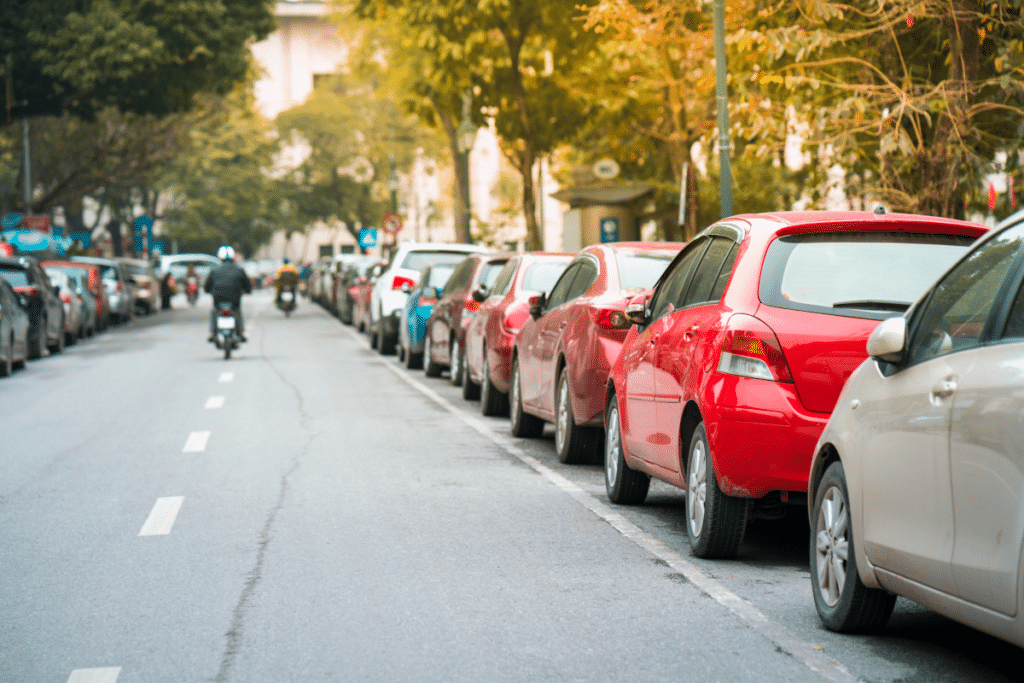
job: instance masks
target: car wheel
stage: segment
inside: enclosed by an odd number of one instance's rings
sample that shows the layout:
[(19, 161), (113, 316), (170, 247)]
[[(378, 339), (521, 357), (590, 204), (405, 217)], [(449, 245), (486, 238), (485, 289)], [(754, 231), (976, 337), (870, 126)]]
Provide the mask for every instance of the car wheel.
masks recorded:
[(51, 354), (61, 353), (65, 347), (66, 334), (64, 330), (65, 324), (63, 317), (62, 317), (56, 342), (48, 347)]
[(555, 448), (559, 461), (566, 464), (580, 464), (592, 461), (601, 453), (601, 433), (595, 429), (582, 428), (576, 425), (572, 409), (567, 366), (560, 371), (556, 394)]
[(396, 346), (396, 353), (398, 361), (404, 364), (406, 356), (406, 351), (404, 345), (397, 343)]
[(461, 355), (460, 370), (462, 377), (462, 395), (465, 400), (480, 400), (480, 384), (474, 383), (470, 377), (468, 366), (468, 359), (467, 355), (464, 351)]
[(543, 433), (544, 421), (537, 417), (529, 414), (524, 411), (521, 394), (521, 382), (518, 359), (514, 359), (512, 367), (510, 402), (510, 426), (512, 435), (519, 437), (539, 437)]
[(424, 352), (423, 363), (425, 375), (433, 378), (440, 377), (443, 368), (432, 359), (432, 345), (429, 332), (424, 341)]
[(8, 343), (7, 355), (4, 358), (0, 364), (0, 376), (6, 377), (11, 375), (13, 371), (13, 363), (14, 345), (13, 334)]
[(378, 320), (378, 329), (377, 333), (378, 339), (378, 348), (381, 355), (394, 355), (396, 352), (397, 339), (387, 336), (385, 329), (385, 320), (383, 316)]
[(373, 323), (372, 318), (367, 326), (370, 336), (370, 343), (372, 349), (379, 351), (380, 345), (379, 325)]
[(625, 463), (621, 434), (621, 425), (617, 398), (612, 394), (607, 411), (604, 455), (606, 492), (612, 504), (633, 505), (642, 503), (648, 494), (650, 483), (650, 476), (632, 469)]
[(460, 386), (463, 382), (463, 370), (461, 348), (456, 338), (452, 337), (449, 346), (450, 350), (449, 367), (451, 383), (455, 386)]
[(405, 356), (404, 360), (406, 368), (410, 370), (415, 370), (423, 368), (423, 354), (414, 352), (409, 349), (404, 350)]
[(480, 392), (481, 408), (481, 413), (485, 416), (503, 416), (508, 415), (509, 411), (508, 395), (498, 390), (490, 378), (489, 365), (486, 348), (485, 347), (482, 369), (481, 388)]
[(687, 532), (693, 555), (704, 558), (725, 558), (734, 556), (739, 550), (746, 529), (748, 500), (723, 494), (717, 483), (704, 425), (702, 421), (697, 427), (690, 443), (686, 474), (687, 487), (686, 495)]
[(36, 341), (34, 347), (29, 349), (28, 358), (31, 359), (36, 359), (41, 358), (46, 355), (46, 334), (47, 322), (44, 318), (40, 324)]
[(813, 597), (818, 614), (826, 628), (835, 631), (858, 631), (878, 628), (888, 620), (897, 597), (883, 590), (867, 588), (861, 581), (857, 569), (845, 476), (841, 462), (834, 462), (826, 471), (817, 490), (812, 520), (814, 525), (810, 545), (810, 565)]

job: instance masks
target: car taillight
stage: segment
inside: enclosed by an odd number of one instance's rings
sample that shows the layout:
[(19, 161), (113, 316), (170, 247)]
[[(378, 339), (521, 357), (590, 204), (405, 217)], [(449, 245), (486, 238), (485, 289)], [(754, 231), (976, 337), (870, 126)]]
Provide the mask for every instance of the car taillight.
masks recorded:
[(71, 298), (70, 294), (66, 293), (62, 293), (60, 296), (61, 300), (66, 304), (70, 304), (71, 300)]
[(148, 281), (144, 281), (141, 286), (145, 289), (147, 290), (151, 290), (152, 288), (152, 282)]
[(396, 290), (401, 289), (404, 284), (408, 284), (410, 288), (415, 287), (416, 283), (413, 279), (403, 276), (397, 275), (393, 277), (391, 289)]
[(39, 294), (39, 290), (37, 286), (28, 285), (14, 288), (14, 291), (27, 297), (37, 297)]
[(590, 313), (594, 323), (600, 327), (608, 329), (628, 329), (631, 324), (625, 316), (624, 311), (616, 308), (591, 308)]
[(222, 309), (219, 313), (221, 317), (232, 317), (234, 312), (230, 309)]
[(437, 302), (436, 298), (425, 292), (420, 294), (417, 300), (417, 306), (432, 306)]
[(730, 319), (726, 327), (718, 368), (719, 372), (746, 377), (782, 382), (792, 382), (792, 376), (777, 337), (768, 325), (756, 318), (742, 314), (737, 314)]
[(480, 307), (481, 303), (477, 301), (471, 297), (467, 297), (464, 302), (463, 306), (464, 310), (469, 312), (474, 313), (478, 311)]
[(517, 334), (525, 323), (529, 316), (529, 312), (528, 307), (516, 305), (511, 305), (505, 312), (502, 322), (504, 329), (511, 334)]
[(115, 291), (119, 293), (123, 291), (123, 287), (121, 282), (119, 280), (116, 284)]

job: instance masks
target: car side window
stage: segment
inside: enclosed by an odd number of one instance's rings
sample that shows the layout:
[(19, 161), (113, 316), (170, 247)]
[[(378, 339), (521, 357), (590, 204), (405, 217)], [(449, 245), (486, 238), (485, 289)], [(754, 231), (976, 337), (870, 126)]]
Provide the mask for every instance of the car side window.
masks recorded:
[(722, 237), (713, 237), (694, 273), (691, 284), (685, 298), (681, 302), (680, 307), (713, 301), (712, 291), (717, 283), (718, 277), (734, 243), (729, 239)]
[(568, 300), (568, 293), (580, 268), (581, 264), (577, 262), (570, 265), (555, 284), (547, 298), (545, 309), (550, 310), (560, 305)]
[(1024, 225), (1007, 231), (985, 243), (949, 271), (935, 287), (917, 318), (907, 352), (907, 364), (915, 364), (942, 355), (974, 347), (979, 344), (987, 320), (1011, 265), (1024, 244)]
[(694, 269), (706, 249), (708, 240), (702, 239), (693, 242), (685, 249), (681, 257), (675, 263), (659, 285), (652, 298), (650, 306), (650, 318), (652, 322), (676, 309), (690, 281)]
[(591, 287), (598, 277), (598, 266), (588, 258), (580, 262), (578, 273), (573, 282), (567, 294), (566, 301), (571, 301), (583, 295)]
[(453, 291), (463, 288), (467, 285), (471, 277), (474, 266), (474, 261), (470, 258), (466, 258), (455, 270), (447, 282), (441, 294), (442, 297)]
[(508, 261), (497, 277), (490, 291), (491, 295), (504, 296), (508, 291), (514, 278), (520, 259), (514, 258)]

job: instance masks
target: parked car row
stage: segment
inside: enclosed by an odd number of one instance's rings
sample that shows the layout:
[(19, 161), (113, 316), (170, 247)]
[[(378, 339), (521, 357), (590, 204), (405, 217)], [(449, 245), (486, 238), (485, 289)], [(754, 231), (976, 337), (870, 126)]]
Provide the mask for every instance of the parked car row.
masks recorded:
[[(436, 378), (444, 372), (485, 415), (509, 415), (512, 435), (532, 438), (554, 423), (556, 456), (564, 463), (602, 462), (608, 499), (617, 505), (641, 505), (654, 477), (685, 491), (685, 524), (692, 554), (706, 559), (736, 556), (750, 520), (782, 518), (788, 508), (805, 509), (811, 524), (809, 549), (814, 603), (825, 627), (844, 632), (884, 625), (899, 594), (1018, 645), (1024, 645), (1024, 619), (1018, 616), (1024, 575), (1024, 363), (1024, 211), (987, 236), (988, 228), (968, 222), (903, 214), (844, 212), (785, 212), (731, 217), (709, 227), (688, 243), (621, 243), (590, 246), (576, 255), (473, 252), (458, 263), (430, 263), (418, 273), (378, 266), (366, 282), (381, 291), (370, 302), (403, 300), (396, 331), (399, 360)], [(380, 353), (389, 353), (390, 324), (382, 306), (365, 326)], [(424, 245), (408, 245), (402, 258)]]
[(159, 309), (159, 282), (148, 261), (128, 258), (107, 259), (95, 257), (75, 256), (68, 260), (39, 260), (31, 255), (0, 257), (0, 376), (7, 376), (16, 368), (24, 368), (26, 361), (61, 352), (66, 346), (105, 329), (111, 324), (127, 322), (138, 312), (152, 313)]

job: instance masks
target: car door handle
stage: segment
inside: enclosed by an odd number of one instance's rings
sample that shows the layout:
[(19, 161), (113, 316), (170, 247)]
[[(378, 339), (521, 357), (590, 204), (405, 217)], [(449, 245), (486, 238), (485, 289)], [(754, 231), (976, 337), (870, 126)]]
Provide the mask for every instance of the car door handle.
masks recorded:
[(939, 399), (945, 399), (952, 395), (957, 390), (957, 383), (953, 380), (944, 380), (934, 387), (931, 392), (932, 396)]

